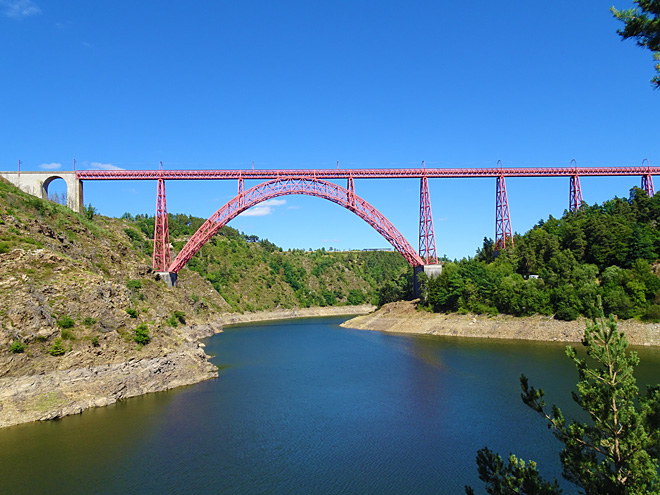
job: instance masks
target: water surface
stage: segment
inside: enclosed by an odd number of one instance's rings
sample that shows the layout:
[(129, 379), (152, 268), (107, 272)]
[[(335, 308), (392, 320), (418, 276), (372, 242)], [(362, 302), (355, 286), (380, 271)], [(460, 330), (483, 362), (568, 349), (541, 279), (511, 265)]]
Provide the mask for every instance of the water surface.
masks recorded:
[[(544, 475), (559, 477), (558, 444), (541, 420), (520, 402), (519, 373), (528, 374), (533, 385), (546, 389), (549, 403), (555, 402), (573, 412), (569, 393), (578, 378), (561, 344), (394, 335), (344, 329), (337, 325), (346, 318), (334, 317), (237, 326), (207, 340), (207, 350), (222, 369), (219, 379), (163, 393), (147, 395), (57, 421), (21, 425), (0, 430), (0, 493), (190, 494), (194, 493), (251, 494), (341, 494), (462, 493), (465, 483), (481, 489), (474, 461), (477, 449), (486, 446), (505, 455), (512, 452), (526, 459), (536, 459)], [(660, 383), (660, 351), (641, 348), (640, 383)]]

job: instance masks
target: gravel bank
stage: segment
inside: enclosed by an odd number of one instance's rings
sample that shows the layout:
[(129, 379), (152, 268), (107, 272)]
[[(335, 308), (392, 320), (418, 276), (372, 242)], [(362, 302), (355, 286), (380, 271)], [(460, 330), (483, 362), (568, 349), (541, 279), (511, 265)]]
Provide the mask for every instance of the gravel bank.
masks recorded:
[[(356, 317), (343, 323), (342, 327), (364, 330), (380, 331), (396, 333), (437, 335), (468, 337), (573, 342), (581, 342), (584, 329), (589, 322), (585, 318), (570, 322), (559, 321), (547, 316), (517, 317), (502, 315), (492, 317), (485, 315), (439, 314), (417, 311), (415, 302), (402, 301), (388, 304), (373, 313)], [(624, 331), (632, 345), (660, 346), (660, 324), (647, 324), (632, 320), (625, 320), (618, 323), (619, 330)]]

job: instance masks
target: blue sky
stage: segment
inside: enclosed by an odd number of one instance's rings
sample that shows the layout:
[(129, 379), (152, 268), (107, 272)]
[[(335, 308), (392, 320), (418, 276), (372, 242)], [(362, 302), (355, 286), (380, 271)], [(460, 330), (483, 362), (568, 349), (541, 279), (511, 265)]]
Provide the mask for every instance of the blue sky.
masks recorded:
[[(154, 169), (161, 160), (167, 169), (252, 168), (309, 168), (349, 168), (418, 167), (424, 159), (428, 167), (491, 167), (501, 160), (504, 166), (568, 166), (573, 158), (579, 166), (640, 165), (644, 158), (660, 166), (660, 95), (648, 82), (654, 74), (651, 53), (619, 38), (609, 7), (626, 8), (633, 2), (619, 0), (576, 2), (473, 1), (467, 7), (448, 1), (306, 1), (90, 2), (59, 0), (0, 0), (0, 50), (2, 118), (0, 122), (0, 170), (15, 170), (20, 158), (22, 170), (71, 170), (74, 157), (78, 168)], [(319, 198), (288, 196), (229, 223), (237, 229), (269, 239), (285, 248), (358, 248), (387, 246), (387, 242), (355, 215)], [(438, 253), (452, 258), (473, 255), (485, 236), (494, 237), (495, 179), (432, 179), (430, 185)], [(569, 179), (510, 179), (507, 183), (513, 230), (523, 232), (548, 215), (560, 216), (568, 204)], [(356, 192), (382, 212), (416, 248), (418, 231), (419, 184), (417, 180), (356, 180)], [(155, 212), (155, 182), (85, 182), (85, 200), (106, 215)], [(237, 192), (234, 181), (166, 182), (168, 211), (208, 217)], [(589, 204), (628, 194), (629, 188), (640, 184), (640, 178), (582, 178), (583, 197)]]

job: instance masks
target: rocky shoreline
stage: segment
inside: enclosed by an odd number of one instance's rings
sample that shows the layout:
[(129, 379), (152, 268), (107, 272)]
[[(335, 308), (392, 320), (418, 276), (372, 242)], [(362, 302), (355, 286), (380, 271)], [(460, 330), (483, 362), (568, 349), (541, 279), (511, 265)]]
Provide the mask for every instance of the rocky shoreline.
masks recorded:
[(182, 342), (173, 349), (162, 347), (141, 359), (133, 355), (124, 361), (95, 364), (76, 358), (75, 353), (68, 355), (66, 363), (62, 363), (62, 369), (48, 370), (20, 376), (11, 376), (0, 378), (0, 428), (33, 421), (54, 419), (73, 414), (78, 414), (90, 408), (107, 406), (123, 399), (197, 383), (209, 379), (218, 377), (218, 368), (209, 361), (210, 357), (203, 350), (204, 345), (199, 341), (222, 331), (223, 326), (241, 323), (297, 318), (363, 314), (375, 310), (373, 305), (316, 308), (301, 308), (240, 314), (230, 313), (222, 315), (221, 319), (207, 324), (186, 326), (177, 330), (178, 335), (182, 336)]
[[(591, 322), (584, 319), (568, 322), (556, 320), (548, 316), (515, 317), (506, 315), (490, 316), (486, 315), (436, 314), (417, 310), (415, 301), (400, 301), (385, 305), (373, 313), (356, 317), (341, 324), (341, 326), (347, 328), (395, 333), (437, 335), (472, 338), (487, 338), (571, 342), (580, 342), (586, 325)], [(618, 328), (626, 334), (631, 345), (652, 346), (660, 346), (660, 324), (652, 323), (646, 324), (632, 319), (618, 322)]]
[(284, 309), (246, 313), (227, 313), (222, 315), (223, 326), (229, 325), (263, 321), (280, 320), (296, 318), (319, 317), (330, 316), (353, 315), (360, 315), (373, 312), (377, 306), (365, 304), (357, 306), (341, 306), (319, 307)]

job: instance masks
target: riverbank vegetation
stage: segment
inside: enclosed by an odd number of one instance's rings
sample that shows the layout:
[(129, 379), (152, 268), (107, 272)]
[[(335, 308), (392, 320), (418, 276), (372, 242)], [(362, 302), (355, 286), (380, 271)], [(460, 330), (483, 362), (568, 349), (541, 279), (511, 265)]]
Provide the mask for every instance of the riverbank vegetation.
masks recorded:
[(584, 205), (577, 212), (566, 212), (560, 220), (551, 216), (523, 235), (514, 235), (514, 246), (496, 252), (492, 239), (486, 239), (475, 257), (444, 264), (442, 274), (434, 279), (423, 278), (421, 305), (435, 312), (503, 313), (518, 316), (526, 316), (534, 314), (551, 315), (560, 320), (575, 320), (578, 316), (595, 317), (593, 306), (597, 296), (601, 296), (605, 312), (623, 319), (638, 317), (645, 321), (660, 322), (660, 194), (650, 198), (641, 189), (633, 188), (628, 199), (615, 198), (600, 205)]
[[(581, 357), (573, 347), (567, 347), (566, 353), (577, 368), (579, 379), (573, 398), (589, 419), (568, 421), (556, 405), (547, 410), (543, 390), (530, 386), (524, 374), (520, 378), (523, 402), (541, 416), (555, 436), (564, 445), (560, 455), (563, 477), (578, 487), (584, 494), (660, 494), (660, 477), (658, 473), (658, 459), (660, 452), (660, 390), (659, 386), (648, 387), (642, 395), (634, 377), (634, 369), (640, 363), (636, 353), (629, 351), (626, 336), (619, 332), (614, 318), (605, 319), (601, 306), (599, 319), (585, 329), (583, 344), (587, 350), (587, 358)], [(511, 454), (507, 462), (487, 448), (482, 448), (477, 455), (479, 478), (486, 483), (487, 493), (499, 494), (512, 493), (554, 495), (562, 492), (556, 480), (550, 482), (543, 479), (533, 461), (526, 462)], [(466, 487), (466, 494), (475, 495), (472, 487)]]

